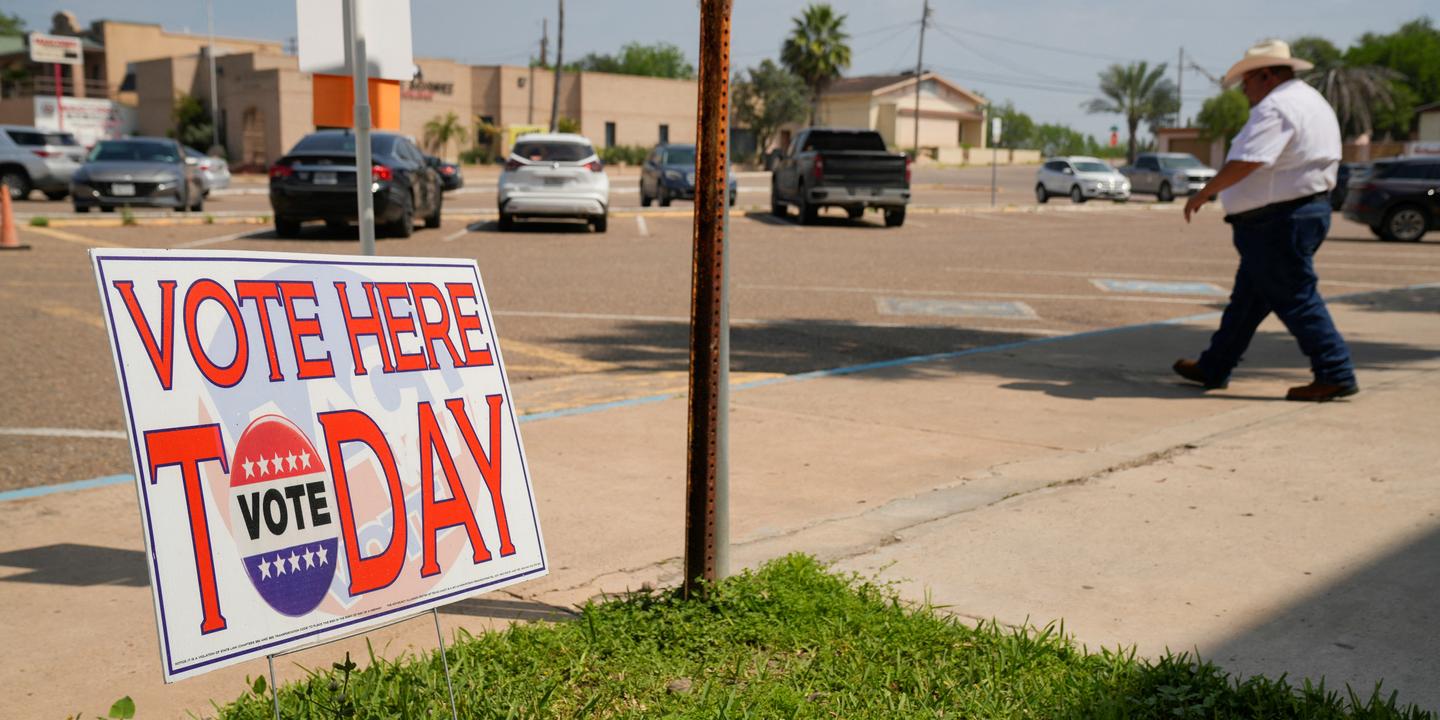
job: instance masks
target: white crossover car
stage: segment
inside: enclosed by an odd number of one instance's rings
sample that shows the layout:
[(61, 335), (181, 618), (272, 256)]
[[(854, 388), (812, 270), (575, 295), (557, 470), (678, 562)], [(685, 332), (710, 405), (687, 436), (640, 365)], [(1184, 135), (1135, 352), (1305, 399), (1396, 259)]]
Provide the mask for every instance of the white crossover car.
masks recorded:
[(1037, 202), (1044, 203), (1052, 196), (1069, 196), (1073, 203), (1082, 203), (1091, 198), (1103, 198), (1121, 202), (1128, 200), (1131, 194), (1131, 181), (1105, 162), (1094, 157), (1072, 156), (1048, 159), (1037, 172), (1035, 191)]
[(512, 229), (517, 218), (583, 218), (598, 232), (606, 232), (609, 201), (609, 181), (590, 141), (576, 133), (522, 134), (516, 141), (499, 179), (498, 190), (499, 225), (502, 230)]

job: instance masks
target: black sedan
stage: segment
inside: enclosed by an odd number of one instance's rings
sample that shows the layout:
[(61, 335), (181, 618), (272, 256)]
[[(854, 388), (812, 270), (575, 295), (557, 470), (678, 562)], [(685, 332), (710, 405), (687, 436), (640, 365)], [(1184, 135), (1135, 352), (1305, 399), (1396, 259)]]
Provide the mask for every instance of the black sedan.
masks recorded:
[[(639, 192), (642, 206), (648, 207), (654, 199), (662, 206), (669, 206), (673, 199), (695, 199), (696, 149), (693, 144), (662, 144), (655, 147), (646, 158), (641, 173)], [(728, 185), (728, 203), (733, 206), (736, 200), (737, 182), (731, 173)]]
[(1347, 219), (1366, 224), (1384, 241), (1418, 242), (1428, 230), (1440, 228), (1440, 158), (1403, 158), (1394, 160), (1376, 162), (1368, 175), (1351, 183), (1342, 212)]
[[(270, 199), (278, 237), (296, 237), (304, 220), (322, 220), (333, 229), (342, 229), (357, 220), (356, 181), (356, 137), (350, 130), (323, 130), (304, 137), (270, 169)], [(377, 228), (394, 237), (410, 237), (416, 217), (420, 217), (427, 228), (440, 227), (442, 196), (440, 175), (427, 163), (424, 155), (409, 138), (395, 133), (375, 132), (371, 135), (372, 166), (369, 173)]]
[(200, 173), (188, 163), (180, 145), (172, 138), (141, 138), (106, 140), (97, 143), (88, 156), (85, 163), (71, 178), (70, 191), (75, 211), (84, 213), (94, 206), (108, 212), (118, 207), (145, 206), (199, 211), (203, 209), (204, 191)]
[(438, 174), (442, 183), (442, 190), (446, 192), (452, 191), (463, 187), (464, 181), (460, 166), (455, 163), (447, 162), (437, 157), (426, 155), (426, 161)]

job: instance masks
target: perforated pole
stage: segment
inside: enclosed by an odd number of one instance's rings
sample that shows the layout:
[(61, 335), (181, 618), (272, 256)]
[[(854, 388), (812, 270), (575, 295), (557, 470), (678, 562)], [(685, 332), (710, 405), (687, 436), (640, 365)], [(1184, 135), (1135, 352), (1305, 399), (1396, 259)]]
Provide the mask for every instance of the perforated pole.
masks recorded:
[(719, 531), (717, 507), (726, 501), (723, 488), (717, 481), (718, 438), (723, 296), (724, 229), (728, 198), (727, 179), (729, 47), (731, 0), (701, 0), (697, 148), (697, 173), (694, 227), (689, 393), (689, 420), (684, 595), (693, 596), (701, 583), (718, 581), (717, 546), (724, 534)]

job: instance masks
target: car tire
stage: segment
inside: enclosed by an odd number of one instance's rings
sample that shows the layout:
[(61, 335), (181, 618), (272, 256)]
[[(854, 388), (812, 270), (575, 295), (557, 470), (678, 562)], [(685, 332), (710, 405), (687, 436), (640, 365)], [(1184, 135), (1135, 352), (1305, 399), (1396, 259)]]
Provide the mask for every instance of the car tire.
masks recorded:
[(1040, 204), (1046, 204), (1049, 198), (1049, 193), (1043, 184), (1037, 183), (1035, 190), (1036, 201)]
[(798, 208), (799, 222), (803, 225), (812, 225), (818, 220), (818, 208), (803, 199), (799, 202)]
[(664, 187), (663, 186), (658, 189), (658, 204), (662, 207), (667, 207), (671, 205), (672, 200)]
[(23, 168), (11, 167), (0, 171), (0, 182), (7, 184), (12, 202), (28, 199), (32, 187), (29, 176)]
[(887, 209), (884, 212), (884, 222), (886, 227), (899, 227), (903, 225), (906, 214), (906, 208), (902, 207), (901, 208)]
[(640, 202), (642, 207), (650, 207), (652, 203), (652, 198), (645, 193), (644, 184), (642, 181), (639, 188)]
[(194, 203), (189, 205), (188, 209), (192, 212), (202, 212), (204, 208), (204, 196), (202, 195), (195, 199)]
[(770, 211), (773, 216), (779, 218), (785, 218), (788, 213), (788, 206), (779, 199), (777, 189), (772, 181), (770, 205)]
[(501, 231), (510, 231), (514, 229), (514, 216), (508, 213), (501, 212), (499, 216), (498, 225), (498, 229)]
[(1423, 209), (1417, 205), (1403, 204), (1395, 207), (1387, 212), (1381, 225), (1382, 238), (1389, 241), (1398, 242), (1418, 242), (1423, 236), (1427, 229), (1427, 219)]
[(90, 206), (79, 205), (77, 204), (73, 206), (76, 213), (88, 213), (90, 209)]
[(855, 220), (865, 217), (865, 208), (861, 207), (857, 208), (845, 208), (845, 217)]
[(67, 190), (58, 190), (54, 191), (45, 191), (44, 195), (48, 200), (55, 201), (63, 200), (69, 194)]
[(340, 234), (345, 232), (349, 229), (349, 225), (348, 221), (341, 219), (327, 219), (325, 222), (326, 229), (332, 233), (336, 234)]
[(1071, 188), (1069, 195), (1073, 204), (1081, 204), (1085, 203), (1087, 199), (1079, 185), (1076, 185)]
[(393, 237), (404, 239), (412, 236), (414, 228), (414, 205), (413, 198), (407, 197), (401, 209), (400, 216), (387, 226), (387, 234)]
[(596, 233), (606, 233), (608, 228), (608, 214), (603, 214), (589, 218), (589, 223)]
[(115, 207), (106, 205), (99, 205), (101, 212), (111, 213), (115, 212)]
[(1168, 182), (1162, 182), (1157, 190), (1156, 197), (1158, 202), (1166, 203), (1173, 202), (1175, 197), (1172, 188)]
[(301, 224), (299, 221), (277, 215), (274, 220), (276, 236), (280, 238), (295, 238), (299, 236), (301, 231)]
[(440, 228), (442, 220), (443, 197), (437, 192), (435, 210), (424, 218), (424, 227), (430, 229)]

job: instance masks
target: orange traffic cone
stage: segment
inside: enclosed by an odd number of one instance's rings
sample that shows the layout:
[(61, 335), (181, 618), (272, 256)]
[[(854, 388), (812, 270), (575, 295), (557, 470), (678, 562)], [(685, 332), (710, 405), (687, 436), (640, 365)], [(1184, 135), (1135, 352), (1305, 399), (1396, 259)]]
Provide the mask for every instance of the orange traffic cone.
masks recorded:
[(8, 185), (0, 183), (0, 250), (23, 250), (30, 249), (29, 244), (21, 244), (18, 239), (18, 232), (16, 228)]

